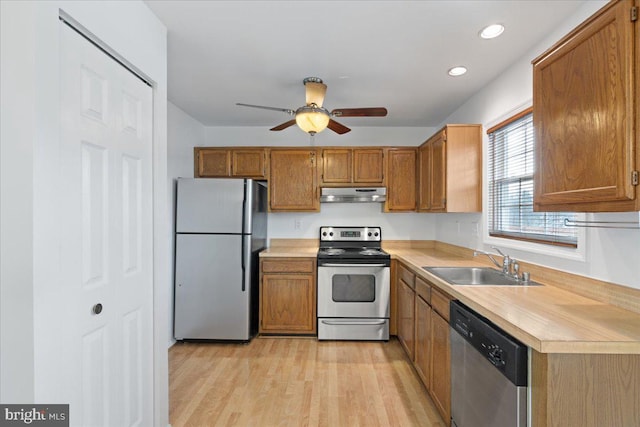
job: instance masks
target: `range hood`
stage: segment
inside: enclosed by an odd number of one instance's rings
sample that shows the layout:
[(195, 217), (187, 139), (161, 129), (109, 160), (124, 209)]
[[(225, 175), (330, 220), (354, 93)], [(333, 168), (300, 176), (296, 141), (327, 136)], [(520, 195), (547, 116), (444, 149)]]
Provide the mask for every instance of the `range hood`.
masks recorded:
[(386, 187), (358, 187), (356, 188), (321, 188), (320, 203), (372, 203), (370, 202), (379, 203), (386, 201)]

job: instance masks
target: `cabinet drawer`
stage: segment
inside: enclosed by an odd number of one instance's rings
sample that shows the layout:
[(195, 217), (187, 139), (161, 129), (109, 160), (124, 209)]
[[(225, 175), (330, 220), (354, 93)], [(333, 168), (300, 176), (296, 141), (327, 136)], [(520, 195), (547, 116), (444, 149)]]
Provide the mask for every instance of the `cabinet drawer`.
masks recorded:
[(399, 264), (398, 274), (399, 279), (406, 283), (408, 285), (413, 289), (415, 289), (415, 275), (403, 265)]
[(262, 260), (262, 273), (313, 273), (315, 270), (315, 259), (298, 259), (294, 260), (290, 259), (281, 259), (277, 260)]
[(449, 308), (450, 298), (445, 294), (441, 292), (435, 288), (431, 288), (431, 304), (433, 309), (439, 314), (447, 321), (449, 321)]
[(418, 295), (423, 298), (424, 301), (430, 304), (431, 302), (431, 286), (427, 282), (420, 278), (421, 277), (415, 276), (415, 289)]

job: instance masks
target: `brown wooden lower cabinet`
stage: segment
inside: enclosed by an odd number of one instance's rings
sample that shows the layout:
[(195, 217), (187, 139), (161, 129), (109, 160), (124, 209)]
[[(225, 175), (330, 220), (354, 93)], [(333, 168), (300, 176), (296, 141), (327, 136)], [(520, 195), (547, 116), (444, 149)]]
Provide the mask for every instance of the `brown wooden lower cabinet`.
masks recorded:
[(435, 405), (447, 425), (450, 423), (451, 391), (450, 377), (449, 296), (433, 287), (432, 285), (415, 274), (404, 264), (396, 262), (397, 332), (398, 338)]
[(415, 310), (416, 314), (415, 333), (416, 337), (415, 344), (415, 367), (425, 387), (429, 388), (429, 383), (431, 375), (431, 326), (432, 310), (428, 303), (420, 296), (416, 296)]
[(450, 362), (450, 349), (449, 326), (448, 321), (443, 318), (435, 311), (432, 311), (431, 324), (432, 345), (430, 393), (436, 407), (447, 424), (450, 422), (451, 389)]
[(397, 289), (398, 295), (397, 301), (398, 311), (397, 321), (398, 339), (412, 361), (414, 360), (414, 351), (415, 339), (414, 335), (415, 329), (415, 292), (408, 284), (401, 280), (399, 280)]
[(315, 259), (283, 259), (261, 260), (260, 301), (260, 321), (259, 332), (267, 334), (316, 334), (316, 276)]

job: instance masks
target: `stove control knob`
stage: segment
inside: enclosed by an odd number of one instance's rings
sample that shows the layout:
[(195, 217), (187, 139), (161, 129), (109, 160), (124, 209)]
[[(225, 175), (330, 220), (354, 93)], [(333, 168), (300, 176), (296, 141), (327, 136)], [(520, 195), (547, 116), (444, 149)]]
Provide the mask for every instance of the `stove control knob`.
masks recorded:
[(331, 232), (328, 234), (332, 237), (334, 234), (335, 233)]
[(326, 231), (321, 234), (325, 237), (327, 236), (327, 232)]
[(378, 237), (379, 233), (377, 232), (375, 232), (374, 235), (376, 237)]
[(371, 237), (372, 235), (372, 233), (370, 232), (368, 232), (368, 236)]

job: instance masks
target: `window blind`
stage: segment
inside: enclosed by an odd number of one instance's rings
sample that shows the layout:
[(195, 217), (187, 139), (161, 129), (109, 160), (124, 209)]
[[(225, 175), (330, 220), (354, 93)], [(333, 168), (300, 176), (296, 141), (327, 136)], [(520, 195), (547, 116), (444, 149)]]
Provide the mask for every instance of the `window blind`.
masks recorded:
[(488, 173), (489, 191), (488, 228), (491, 236), (544, 243), (556, 245), (577, 247), (577, 228), (564, 226), (565, 218), (576, 220), (576, 214), (559, 212), (548, 213), (542, 212), (533, 212), (534, 142), (535, 144), (532, 116), (530, 109), (504, 122), (488, 131), (489, 141), (489, 169)]

